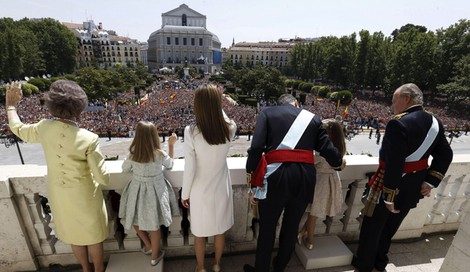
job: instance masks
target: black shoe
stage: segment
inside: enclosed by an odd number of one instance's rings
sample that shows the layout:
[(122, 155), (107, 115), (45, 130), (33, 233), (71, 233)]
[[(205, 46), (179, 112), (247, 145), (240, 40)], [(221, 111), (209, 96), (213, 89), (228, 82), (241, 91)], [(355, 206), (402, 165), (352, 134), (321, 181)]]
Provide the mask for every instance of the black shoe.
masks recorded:
[(371, 272), (372, 270), (372, 268), (368, 269), (364, 269), (360, 264), (358, 258), (354, 255), (352, 260), (351, 265), (355, 267), (356, 270), (354, 271), (365, 272)]
[(374, 268), (379, 271), (385, 271), (386, 267), (389, 262), (389, 260), (388, 256), (384, 255), (386, 256), (382, 259), (384, 260), (377, 260), (376, 258), (376, 261), (374, 265)]
[(245, 264), (243, 267), (244, 272), (256, 272), (255, 268), (252, 266), (248, 264)]
[(386, 271), (386, 269), (385, 271), (386, 266), (381, 266), (375, 265), (374, 267), (376, 270), (381, 272)]
[(356, 255), (353, 255), (352, 261), (351, 264), (353, 266), (357, 269), (358, 269), (358, 263)]

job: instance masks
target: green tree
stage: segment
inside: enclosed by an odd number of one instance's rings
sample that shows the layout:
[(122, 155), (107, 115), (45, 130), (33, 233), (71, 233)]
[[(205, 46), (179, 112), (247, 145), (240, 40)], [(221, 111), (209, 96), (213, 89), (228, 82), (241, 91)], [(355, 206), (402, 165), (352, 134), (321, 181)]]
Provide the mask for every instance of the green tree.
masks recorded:
[(366, 73), (370, 51), (370, 35), (368, 30), (362, 30), (359, 32), (360, 40), (358, 44), (358, 48), (355, 65), (355, 73), (356, 83), (365, 87), (366, 83)]
[(103, 97), (107, 97), (104, 81), (104, 79), (99, 71), (93, 67), (85, 67), (78, 70), (77, 75), (78, 75), (77, 82), (84, 90), (87, 94), (90, 99), (94, 99)]
[(72, 32), (59, 22), (50, 18), (46, 18), (38, 21), (30, 26), (38, 38), (39, 47), (43, 54), (46, 70), (46, 72), (55, 75), (61, 73), (71, 73), (75, 70), (76, 64), (76, 57), (78, 50), (78, 43), (76, 38)]
[(39, 41), (36, 35), (32, 30), (32, 26), (35, 22), (28, 19), (23, 19), (17, 22), (17, 31), (19, 38), (19, 42), (21, 49), (21, 60), (23, 64), (23, 76), (32, 76), (41, 75), (46, 72), (45, 67), (45, 62), (43, 58), (43, 54), (39, 47)]
[(365, 85), (370, 86), (375, 90), (377, 86), (384, 86), (386, 77), (388, 75), (388, 71), (389, 64), (391, 57), (391, 52), (390, 48), (391, 44), (391, 40), (389, 37), (385, 38), (382, 32), (375, 32), (372, 36), (370, 41), (369, 52), (367, 60), (367, 65), (365, 77)]
[(459, 60), (470, 54), (470, 20), (459, 20), (458, 22), (445, 29), (436, 30), (439, 47), (438, 56), (439, 56), (438, 63), (438, 70), (436, 74), (437, 80), (439, 83), (444, 84), (454, 80), (451, 78), (458, 73), (456, 66)]
[(258, 99), (262, 98), (266, 100), (270, 99), (272, 97), (277, 97), (281, 94), (285, 92), (285, 79), (282, 75), (280, 71), (272, 67), (267, 67), (257, 66), (253, 69), (247, 69), (245, 73), (241, 77), (239, 81), (238, 85), (242, 90), (246, 94), (252, 97), (256, 97)]
[[(470, 53), (460, 60), (455, 64), (456, 70), (456, 75), (451, 79), (452, 81), (445, 84), (441, 84), (437, 86), (438, 91), (447, 96), (448, 101), (455, 105), (465, 105), (465, 101), (470, 100)], [(468, 112), (468, 108), (464, 111)]]

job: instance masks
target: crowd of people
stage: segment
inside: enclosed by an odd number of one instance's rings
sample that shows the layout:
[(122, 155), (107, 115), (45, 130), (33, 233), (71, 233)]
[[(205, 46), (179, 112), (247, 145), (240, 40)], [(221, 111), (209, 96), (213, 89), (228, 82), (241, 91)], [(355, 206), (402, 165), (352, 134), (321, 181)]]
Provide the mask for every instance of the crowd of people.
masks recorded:
[[(155, 123), (160, 133), (166, 135), (176, 132), (178, 136), (182, 136), (184, 127), (194, 122), (192, 104), (195, 88), (203, 83), (207, 83), (207, 79), (185, 82), (173, 81), (170, 77), (162, 81), (154, 83), (139, 101), (135, 99), (135, 93), (131, 91), (119, 94), (117, 98), (112, 100), (91, 101), (88, 111), (84, 112), (79, 120), (80, 126), (96, 133), (102, 137), (131, 137), (136, 123), (141, 120), (147, 120)], [(362, 97), (353, 100), (352, 104), (340, 106), (328, 99), (321, 99), (312, 94), (307, 94), (306, 101), (301, 106), (305, 109), (314, 112), (323, 119), (341, 116), (349, 121), (349, 127), (358, 128), (384, 128), (392, 114), (389, 109), (389, 103), (377, 101)], [(261, 102), (257, 108), (235, 103), (227, 94), (222, 104), (226, 113), (238, 124), (237, 134), (252, 134), (255, 126), (256, 113), (270, 103)], [(42, 104), (42, 94), (23, 98), (20, 108), (32, 110), (22, 112), (23, 121), (30, 123), (49, 117), (48, 112)], [(447, 130), (465, 130), (470, 122), (467, 116), (448, 115), (444, 107), (432, 106), (425, 105), (425, 109), (440, 118)], [(1, 113), (6, 109), (0, 106), (0, 131), (7, 129), (6, 115)], [(219, 90), (223, 90), (223, 85), (218, 85)]]

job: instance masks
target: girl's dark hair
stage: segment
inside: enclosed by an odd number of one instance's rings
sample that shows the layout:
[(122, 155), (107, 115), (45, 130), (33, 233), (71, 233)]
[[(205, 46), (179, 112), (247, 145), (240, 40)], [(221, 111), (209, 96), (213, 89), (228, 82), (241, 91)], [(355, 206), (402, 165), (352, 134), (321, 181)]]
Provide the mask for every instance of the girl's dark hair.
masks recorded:
[(194, 111), (197, 127), (208, 144), (213, 145), (223, 144), (230, 140), (230, 134), (229, 125), (224, 118), (222, 110), (222, 93), (213, 85), (207, 84), (203, 84), (196, 89), (194, 99)]
[(345, 138), (344, 134), (343, 129), (340, 123), (334, 119), (324, 119), (323, 121), (322, 119), (323, 126), (327, 132), (329, 137), (331, 141), (338, 150), (343, 158), (346, 153), (346, 147)]

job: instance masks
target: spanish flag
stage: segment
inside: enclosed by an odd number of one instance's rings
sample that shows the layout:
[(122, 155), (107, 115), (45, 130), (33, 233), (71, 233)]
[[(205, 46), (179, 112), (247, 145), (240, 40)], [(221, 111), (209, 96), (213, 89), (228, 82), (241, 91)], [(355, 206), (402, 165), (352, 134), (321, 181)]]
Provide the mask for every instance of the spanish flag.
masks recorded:
[(140, 100), (140, 106), (143, 106), (148, 103), (148, 94), (147, 94), (142, 98)]
[(173, 93), (170, 95), (170, 99), (175, 99), (173, 98), (177, 95)]
[(166, 102), (164, 99), (160, 98), (159, 101), (161, 104), (165, 104)]
[(348, 109), (349, 105), (347, 105), (343, 113), (343, 120), (346, 120), (348, 117)]

